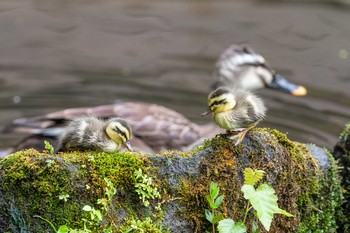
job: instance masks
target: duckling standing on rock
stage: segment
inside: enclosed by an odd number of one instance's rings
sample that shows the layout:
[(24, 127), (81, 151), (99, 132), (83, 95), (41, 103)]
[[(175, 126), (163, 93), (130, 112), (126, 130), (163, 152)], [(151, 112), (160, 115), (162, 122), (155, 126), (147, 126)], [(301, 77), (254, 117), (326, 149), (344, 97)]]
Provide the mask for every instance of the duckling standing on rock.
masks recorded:
[(238, 145), (243, 139), (247, 132), (256, 126), (265, 116), (266, 108), (262, 100), (258, 97), (251, 93), (247, 91), (241, 90), (236, 90), (224, 87), (220, 87), (214, 91), (209, 94), (208, 100), (209, 110), (201, 114), (203, 116), (208, 114), (213, 111), (213, 118), (217, 125), (226, 130), (229, 134), (233, 133), (235, 134), (229, 138), (232, 139), (239, 138), (235, 144)]
[(74, 150), (100, 150), (106, 152), (115, 152), (119, 150), (122, 145), (130, 151), (132, 151), (129, 141), (131, 134), (131, 129), (127, 122), (120, 118), (112, 118), (107, 121), (103, 121), (93, 116), (77, 117), (69, 123), (64, 131), (61, 135), (59, 139), (59, 151)]

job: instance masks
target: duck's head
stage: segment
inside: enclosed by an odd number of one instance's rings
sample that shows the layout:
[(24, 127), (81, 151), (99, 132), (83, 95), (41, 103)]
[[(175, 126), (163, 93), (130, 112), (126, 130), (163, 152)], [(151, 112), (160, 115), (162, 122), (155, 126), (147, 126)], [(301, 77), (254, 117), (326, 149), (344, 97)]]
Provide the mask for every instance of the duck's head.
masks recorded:
[(106, 134), (114, 141), (118, 144), (124, 146), (128, 151), (132, 151), (132, 149), (129, 141), (132, 135), (131, 127), (129, 125), (126, 121), (120, 118), (111, 118), (107, 123), (106, 130)]
[(212, 89), (215, 89), (221, 86), (234, 87), (246, 90), (253, 90), (263, 88), (268, 88), (291, 94), (297, 96), (302, 96), (307, 94), (305, 87), (292, 83), (285, 78), (275, 72), (261, 55), (257, 53), (252, 49), (246, 46), (233, 45), (224, 51), (217, 63), (214, 75), (214, 81), (212, 85)]
[(224, 112), (230, 110), (234, 108), (236, 104), (236, 100), (234, 95), (231, 89), (229, 88), (224, 87), (220, 87), (215, 90), (209, 94), (208, 98), (208, 102), (209, 108), (206, 112), (202, 113), (202, 116), (209, 114), (210, 112), (217, 113)]

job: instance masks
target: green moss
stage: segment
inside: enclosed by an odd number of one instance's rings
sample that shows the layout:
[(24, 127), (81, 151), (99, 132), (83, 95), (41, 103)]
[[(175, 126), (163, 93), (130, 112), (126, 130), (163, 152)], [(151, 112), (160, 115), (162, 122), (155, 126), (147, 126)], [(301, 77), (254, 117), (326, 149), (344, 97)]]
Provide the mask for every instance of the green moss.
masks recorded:
[(339, 137), (339, 139), (343, 140), (348, 137), (348, 136), (350, 133), (350, 123), (349, 121), (346, 125), (345, 123), (345, 127), (344, 129), (341, 133)]
[(309, 186), (308, 190), (301, 197), (298, 201), (298, 206), (302, 216), (308, 216), (308, 218), (304, 218), (299, 227), (298, 232), (336, 232), (338, 225), (337, 227), (336, 218), (342, 218), (341, 204), (343, 197), (342, 197), (340, 180), (338, 175), (339, 173), (337, 165), (331, 154), (327, 152), (328, 157), (330, 161), (330, 169), (324, 174), (319, 176), (313, 180), (314, 184)]
[[(248, 133), (243, 143), (237, 146), (223, 135), (219, 135), (212, 139), (206, 141), (204, 146), (190, 153), (181, 153), (174, 151), (167, 151), (159, 155), (149, 157), (138, 154), (123, 152), (116, 153), (78, 152), (64, 153), (53, 155), (30, 150), (13, 154), (0, 161), (0, 192), (6, 202), (0, 200), (0, 210), (2, 214), (0, 220), (0, 231), (25, 232), (35, 228), (37, 233), (48, 232), (49, 227), (46, 223), (32, 217), (34, 213), (50, 220), (57, 226), (64, 224), (74, 228), (82, 227), (82, 207), (87, 204), (96, 207), (96, 200), (103, 197), (105, 183), (102, 178), (107, 177), (117, 189), (112, 205), (96, 233), (100, 232), (104, 226), (113, 225), (115, 232), (130, 229), (130, 225), (136, 225), (150, 232), (165, 232), (160, 226), (164, 216), (163, 211), (155, 210), (159, 200), (150, 200), (151, 206), (145, 207), (135, 191), (136, 180), (133, 174), (135, 170), (142, 169), (143, 173), (152, 178), (162, 197), (162, 208), (169, 208), (175, 211), (174, 215), (180, 216), (193, 224), (200, 233), (210, 228), (210, 223), (205, 219), (204, 211), (208, 206), (205, 196), (209, 194), (208, 188), (211, 181), (218, 183), (224, 198), (220, 212), (236, 221), (242, 220), (246, 203), (240, 190), (243, 183), (243, 170), (247, 167), (266, 171), (263, 182), (268, 182), (276, 191), (279, 207), (293, 214), (294, 219), (276, 214), (270, 232), (333, 232), (336, 227), (334, 220), (341, 198), (336, 165), (330, 156), (331, 168), (326, 173), (322, 171), (306, 146), (289, 140), (286, 135), (272, 129), (254, 129)], [(58, 195), (69, 194), (68, 201), (59, 200)], [(250, 213), (247, 219), (249, 225), (256, 218)], [(206, 148), (206, 153), (198, 153), (202, 148)]]
[[(305, 145), (291, 141), (283, 134), (276, 130), (266, 129), (255, 129), (248, 134), (249, 139), (247, 143), (236, 146), (222, 134), (210, 140), (210, 146), (213, 150), (212, 154), (204, 160), (201, 166), (201, 175), (193, 180), (184, 180), (178, 194), (182, 196), (183, 203), (187, 205), (187, 218), (194, 220), (199, 230), (209, 229), (209, 224), (204, 218), (204, 209), (208, 208), (205, 198), (208, 193), (208, 188), (211, 181), (218, 183), (222, 193), (225, 197), (220, 211), (227, 217), (238, 221), (243, 219), (244, 208), (246, 203), (240, 190), (243, 184), (243, 170), (247, 167), (264, 170), (267, 175), (264, 181), (269, 183), (274, 188), (279, 199), (279, 206), (297, 217), (288, 218), (277, 214), (271, 228), (271, 232), (319, 232), (313, 230), (317, 229), (323, 232), (334, 232), (335, 227), (335, 215), (341, 199), (339, 191), (339, 182), (333, 182), (338, 176), (332, 160), (332, 169), (324, 176), (319, 169), (319, 165), (310, 153), (309, 149)], [(330, 203), (322, 199), (322, 195), (331, 199)], [(250, 214), (248, 223), (255, 218)], [(335, 185), (332, 187), (324, 187), (330, 183)], [(317, 194), (322, 190), (321, 195)]]
[[(1, 180), (1, 192), (9, 195), (5, 200), (11, 200), (11, 203), (1, 203), (2, 208), (7, 209), (13, 209), (13, 211), (7, 214), (9, 224), (7, 228), (17, 224), (12, 222), (21, 220), (24, 229), (35, 223), (37, 232), (47, 232), (48, 227), (46, 223), (32, 217), (34, 215), (39, 215), (53, 222), (57, 226), (65, 224), (73, 228), (78, 228), (82, 226), (81, 216), (82, 216), (82, 207), (86, 204), (96, 207), (96, 200), (103, 195), (103, 188), (105, 184), (102, 178), (107, 177), (113, 182), (120, 193), (127, 192), (133, 193), (129, 189), (133, 189), (134, 183), (133, 171), (143, 166), (145, 159), (136, 154), (121, 152), (115, 154), (105, 153), (83, 152), (61, 153), (55, 156), (44, 153), (40, 153), (34, 150), (21, 151), (7, 157), (0, 162)], [(68, 194), (70, 197), (67, 202), (62, 201), (58, 197), (63, 194)], [(137, 195), (127, 197), (128, 201), (138, 202)]]
[(120, 230), (120, 232), (126, 232), (132, 230), (131, 232), (140, 233), (145, 233), (143, 232), (152, 233), (163, 233), (168, 232), (164, 230), (163, 231), (161, 223), (157, 222), (154, 222), (151, 218), (147, 217), (146, 218), (142, 220), (138, 219), (135, 219), (132, 217), (126, 220), (126, 226), (122, 227)]
[(334, 148), (332, 153), (334, 157), (337, 161), (342, 169), (340, 170), (341, 180), (341, 184), (344, 191), (344, 201), (342, 205), (343, 210), (346, 216), (340, 216), (338, 220), (338, 224), (340, 227), (340, 231), (345, 232), (350, 231), (350, 217), (348, 213), (350, 212), (350, 178), (349, 180), (350, 172), (350, 121), (345, 126), (344, 130), (340, 135), (339, 139)]

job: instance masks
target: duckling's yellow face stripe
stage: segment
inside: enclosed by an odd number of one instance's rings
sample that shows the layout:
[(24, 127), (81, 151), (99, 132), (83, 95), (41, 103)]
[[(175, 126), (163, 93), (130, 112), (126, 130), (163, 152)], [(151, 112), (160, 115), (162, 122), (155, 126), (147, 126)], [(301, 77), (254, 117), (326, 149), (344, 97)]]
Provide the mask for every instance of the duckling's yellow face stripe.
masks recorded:
[(107, 126), (106, 131), (107, 135), (114, 141), (118, 142), (119, 143), (124, 143), (130, 139), (131, 137), (131, 130), (126, 127), (120, 123), (118, 122), (112, 122)]
[(217, 113), (227, 111), (233, 109), (236, 104), (236, 102), (234, 96), (230, 93), (225, 93), (218, 96), (211, 98), (209, 98), (208, 102), (209, 108), (210, 108), (212, 112)]

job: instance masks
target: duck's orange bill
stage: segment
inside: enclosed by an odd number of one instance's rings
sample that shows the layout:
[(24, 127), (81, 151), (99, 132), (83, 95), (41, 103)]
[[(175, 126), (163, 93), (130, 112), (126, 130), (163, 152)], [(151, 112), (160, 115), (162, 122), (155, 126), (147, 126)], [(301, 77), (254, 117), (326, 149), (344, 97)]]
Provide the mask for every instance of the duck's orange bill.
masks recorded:
[(307, 94), (307, 90), (306, 88), (302, 86), (298, 86), (298, 88), (292, 91), (291, 90), (292, 95), (297, 96), (305, 96)]

